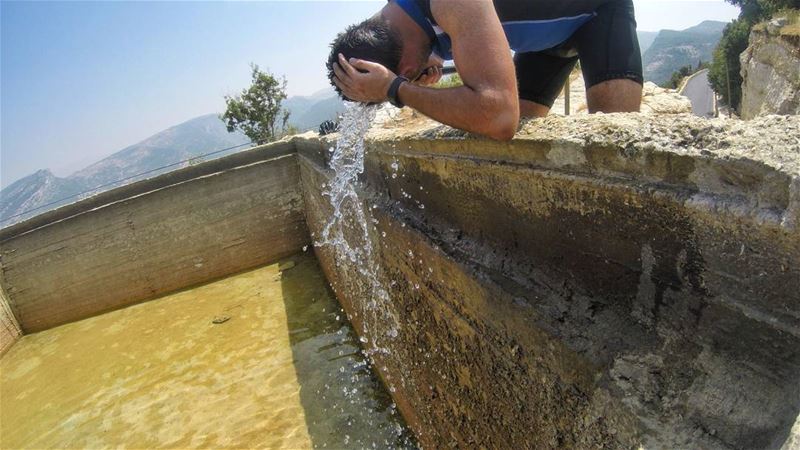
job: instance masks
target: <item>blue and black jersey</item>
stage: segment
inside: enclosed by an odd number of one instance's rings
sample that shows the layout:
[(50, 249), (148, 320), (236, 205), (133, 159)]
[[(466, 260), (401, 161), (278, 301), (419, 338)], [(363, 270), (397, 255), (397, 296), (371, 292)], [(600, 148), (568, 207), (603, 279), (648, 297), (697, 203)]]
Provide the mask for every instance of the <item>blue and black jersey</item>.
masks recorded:
[[(641, 58), (636, 31), (634, 8), (632, 0), (493, 0), (494, 6), (510, 46), (515, 53), (514, 60), (520, 98), (548, 106), (552, 105), (571, 70), (579, 59), (587, 89), (601, 82), (614, 79), (628, 79), (641, 84), (643, 80)], [(445, 59), (452, 59), (451, 39), (437, 24), (431, 13), (430, 0), (394, 0), (430, 37), (433, 51)]]
[[(519, 53), (539, 51), (555, 47), (566, 41), (582, 26), (595, 17), (597, 11), (601, 6), (615, 0), (494, 0), (494, 5), (512, 50)], [(438, 27), (431, 13), (430, 0), (396, 0), (397, 4), (426, 32), (431, 39), (434, 51), (445, 59), (452, 59), (450, 37)]]

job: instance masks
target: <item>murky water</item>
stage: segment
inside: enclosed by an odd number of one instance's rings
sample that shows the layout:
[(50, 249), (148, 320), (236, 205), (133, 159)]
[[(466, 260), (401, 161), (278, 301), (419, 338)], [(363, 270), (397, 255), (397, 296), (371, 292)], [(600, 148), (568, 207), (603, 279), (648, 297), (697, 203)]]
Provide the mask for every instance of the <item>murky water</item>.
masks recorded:
[(194, 447), (341, 448), (407, 448), (415, 446), (391, 400), (370, 370), (353, 333), (331, 293), (313, 256), (302, 254), (291, 258), (297, 265), (281, 273), (275, 264), (139, 305), (24, 337), (0, 361), (0, 448)]

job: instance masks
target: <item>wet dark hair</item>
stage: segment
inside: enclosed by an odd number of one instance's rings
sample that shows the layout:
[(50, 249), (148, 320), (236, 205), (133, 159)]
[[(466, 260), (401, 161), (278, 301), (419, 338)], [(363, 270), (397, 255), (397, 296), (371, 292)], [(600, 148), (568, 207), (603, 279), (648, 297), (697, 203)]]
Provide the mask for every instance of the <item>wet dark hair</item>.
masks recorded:
[(333, 63), (338, 61), (338, 54), (342, 53), (347, 59), (356, 58), (381, 64), (391, 71), (397, 74), (402, 52), (402, 45), (399, 35), (391, 29), (388, 24), (379, 14), (358, 24), (349, 26), (344, 32), (338, 34), (334, 41), (330, 44), (331, 51), (326, 65), (329, 79), (337, 93), (344, 99), (348, 100), (334, 83)]

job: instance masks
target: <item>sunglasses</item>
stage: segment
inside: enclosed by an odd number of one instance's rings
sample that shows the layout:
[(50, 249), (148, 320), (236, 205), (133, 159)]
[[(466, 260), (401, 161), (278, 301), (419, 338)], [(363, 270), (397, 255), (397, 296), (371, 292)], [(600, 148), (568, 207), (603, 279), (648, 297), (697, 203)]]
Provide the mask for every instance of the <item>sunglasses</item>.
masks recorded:
[[(455, 66), (445, 66), (440, 68), (443, 75), (453, 74), (457, 72)], [(431, 74), (434, 67), (428, 67), (420, 73), (418, 77), (413, 80), (415, 82), (422, 78), (423, 76)]]

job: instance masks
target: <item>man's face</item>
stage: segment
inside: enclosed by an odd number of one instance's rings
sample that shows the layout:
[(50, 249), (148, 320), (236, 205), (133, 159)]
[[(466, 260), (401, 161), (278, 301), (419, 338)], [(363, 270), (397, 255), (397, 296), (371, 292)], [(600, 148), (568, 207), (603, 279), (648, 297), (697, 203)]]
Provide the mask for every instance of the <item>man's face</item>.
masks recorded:
[(426, 48), (422, 46), (404, 45), (400, 62), (398, 69), (399, 74), (411, 80), (416, 80), (427, 67), (428, 60), (431, 53), (430, 47)]

